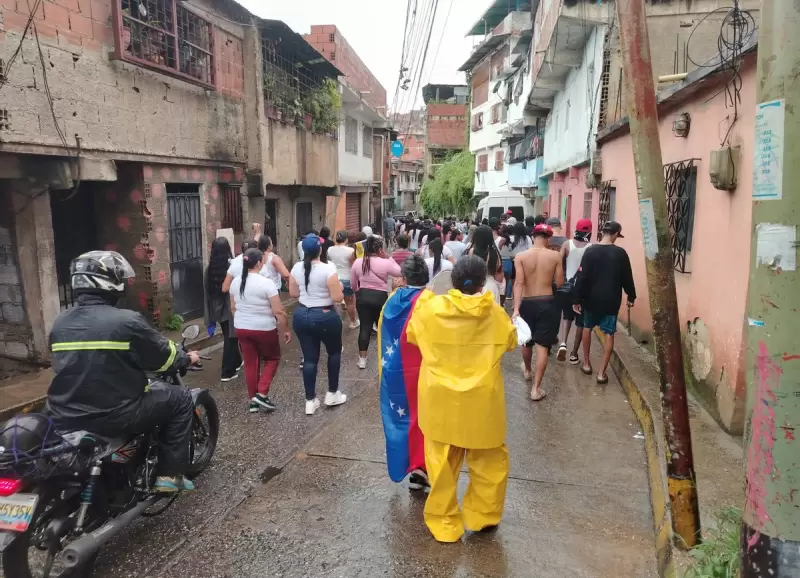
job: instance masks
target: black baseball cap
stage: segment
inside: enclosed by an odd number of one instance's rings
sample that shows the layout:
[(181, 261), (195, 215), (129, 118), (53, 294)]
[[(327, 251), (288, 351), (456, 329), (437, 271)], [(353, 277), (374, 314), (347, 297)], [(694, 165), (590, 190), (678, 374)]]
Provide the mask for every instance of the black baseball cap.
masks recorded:
[(493, 217), (489, 219), (489, 225), (492, 229), (496, 229), (500, 227), (501, 223), (499, 218), (495, 217)]
[(604, 233), (616, 234), (620, 238), (625, 238), (622, 232), (622, 228), (619, 222), (613, 221), (608, 221), (603, 224), (601, 231)]
[(561, 227), (562, 225), (560, 219), (556, 217), (551, 217), (546, 220), (546, 224), (552, 227)]

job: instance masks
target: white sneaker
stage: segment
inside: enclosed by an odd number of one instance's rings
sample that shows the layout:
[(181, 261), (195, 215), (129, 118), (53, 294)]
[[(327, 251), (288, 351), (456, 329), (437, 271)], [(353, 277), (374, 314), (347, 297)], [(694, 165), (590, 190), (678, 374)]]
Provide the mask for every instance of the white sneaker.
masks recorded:
[(326, 406), (331, 407), (343, 404), (347, 401), (347, 395), (339, 391), (334, 392), (327, 392), (325, 398), (324, 402)]
[(320, 401), (316, 397), (315, 399), (306, 401), (305, 412), (307, 416), (312, 416), (320, 406)]
[(361, 323), (360, 324), (360, 319), (356, 319), (356, 321), (352, 322), (349, 324), (349, 328), (352, 330), (359, 328)]
[(359, 359), (357, 363), (358, 368), (361, 369), (366, 369), (367, 365), (367, 358), (363, 357), (359, 357)]
[(372, 331), (376, 333), (378, 332), (378, 327), (376, 323), (374, 323), (372, 327)]

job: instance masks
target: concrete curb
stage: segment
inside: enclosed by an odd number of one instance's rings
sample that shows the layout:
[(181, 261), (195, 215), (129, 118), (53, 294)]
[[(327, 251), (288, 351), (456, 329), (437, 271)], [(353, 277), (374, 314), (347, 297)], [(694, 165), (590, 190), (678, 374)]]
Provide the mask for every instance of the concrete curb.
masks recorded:
[[(657, 416), (661, 408), (653, 408), (646, 398), (639, 386), (634, 376), (642, 370), (636, 367), (634, 361), (625, 359), (618, 354), (616, 343), (610, 364), (627, 397), (645, 438), (645, 448), (652, 514), (658, 573), (660, 578), (675, 578), (676, 574), (672, 549), (673, 536), (669, 497), (665, 467), (666, 461), (665, 445), (663, 439), (663, 433), (655, 425), (661, 421)], [(595, 335), (602, 341), (600, 331), (595, 327)], [(629, 339), (625, 333), (617, 332), (618, 340), (622, 336)]]

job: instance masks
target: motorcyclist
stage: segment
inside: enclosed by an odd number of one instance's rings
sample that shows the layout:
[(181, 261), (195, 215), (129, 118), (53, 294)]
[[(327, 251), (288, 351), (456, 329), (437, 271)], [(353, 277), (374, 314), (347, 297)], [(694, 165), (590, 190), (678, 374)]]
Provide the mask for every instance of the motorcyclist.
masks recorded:
[(118, 253), (111, 251), (90, 251), (74, 259), (70, 266), (72, 290), (77, 296), (76, 306), (58, 315), (50, 334), (54, 376), (48, 392), (47, 409), (56, 426), (63, 430), (87, 430), (100, 435), (118, 437), (160, 428), (160, 450), (155, 491), (174, 492), (194, 489), (194, 485), (183, 475), (189, 463), (193, 400), (187, 389), (160, 382), (149, 383), (145, 372), (162, 372), (172, 368), (183, 368), (199, 361), (198, 352), (185, 352), (150, 326), (140, 313), (115, 307), (135, 275), (129, 262)]

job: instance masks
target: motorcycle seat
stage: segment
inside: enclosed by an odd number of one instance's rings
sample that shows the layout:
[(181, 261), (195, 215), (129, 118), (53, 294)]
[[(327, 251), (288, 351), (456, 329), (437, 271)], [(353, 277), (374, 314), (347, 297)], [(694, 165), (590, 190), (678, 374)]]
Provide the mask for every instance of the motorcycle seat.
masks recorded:
[(104, 457), (112, 453), (124, 445), (128, 441), (124, 438), (113, 438), (84, 430), (80, 430), (60, 434), (65, 441), (76, 448), (84, 448), (92, 450), (97, 457)]

